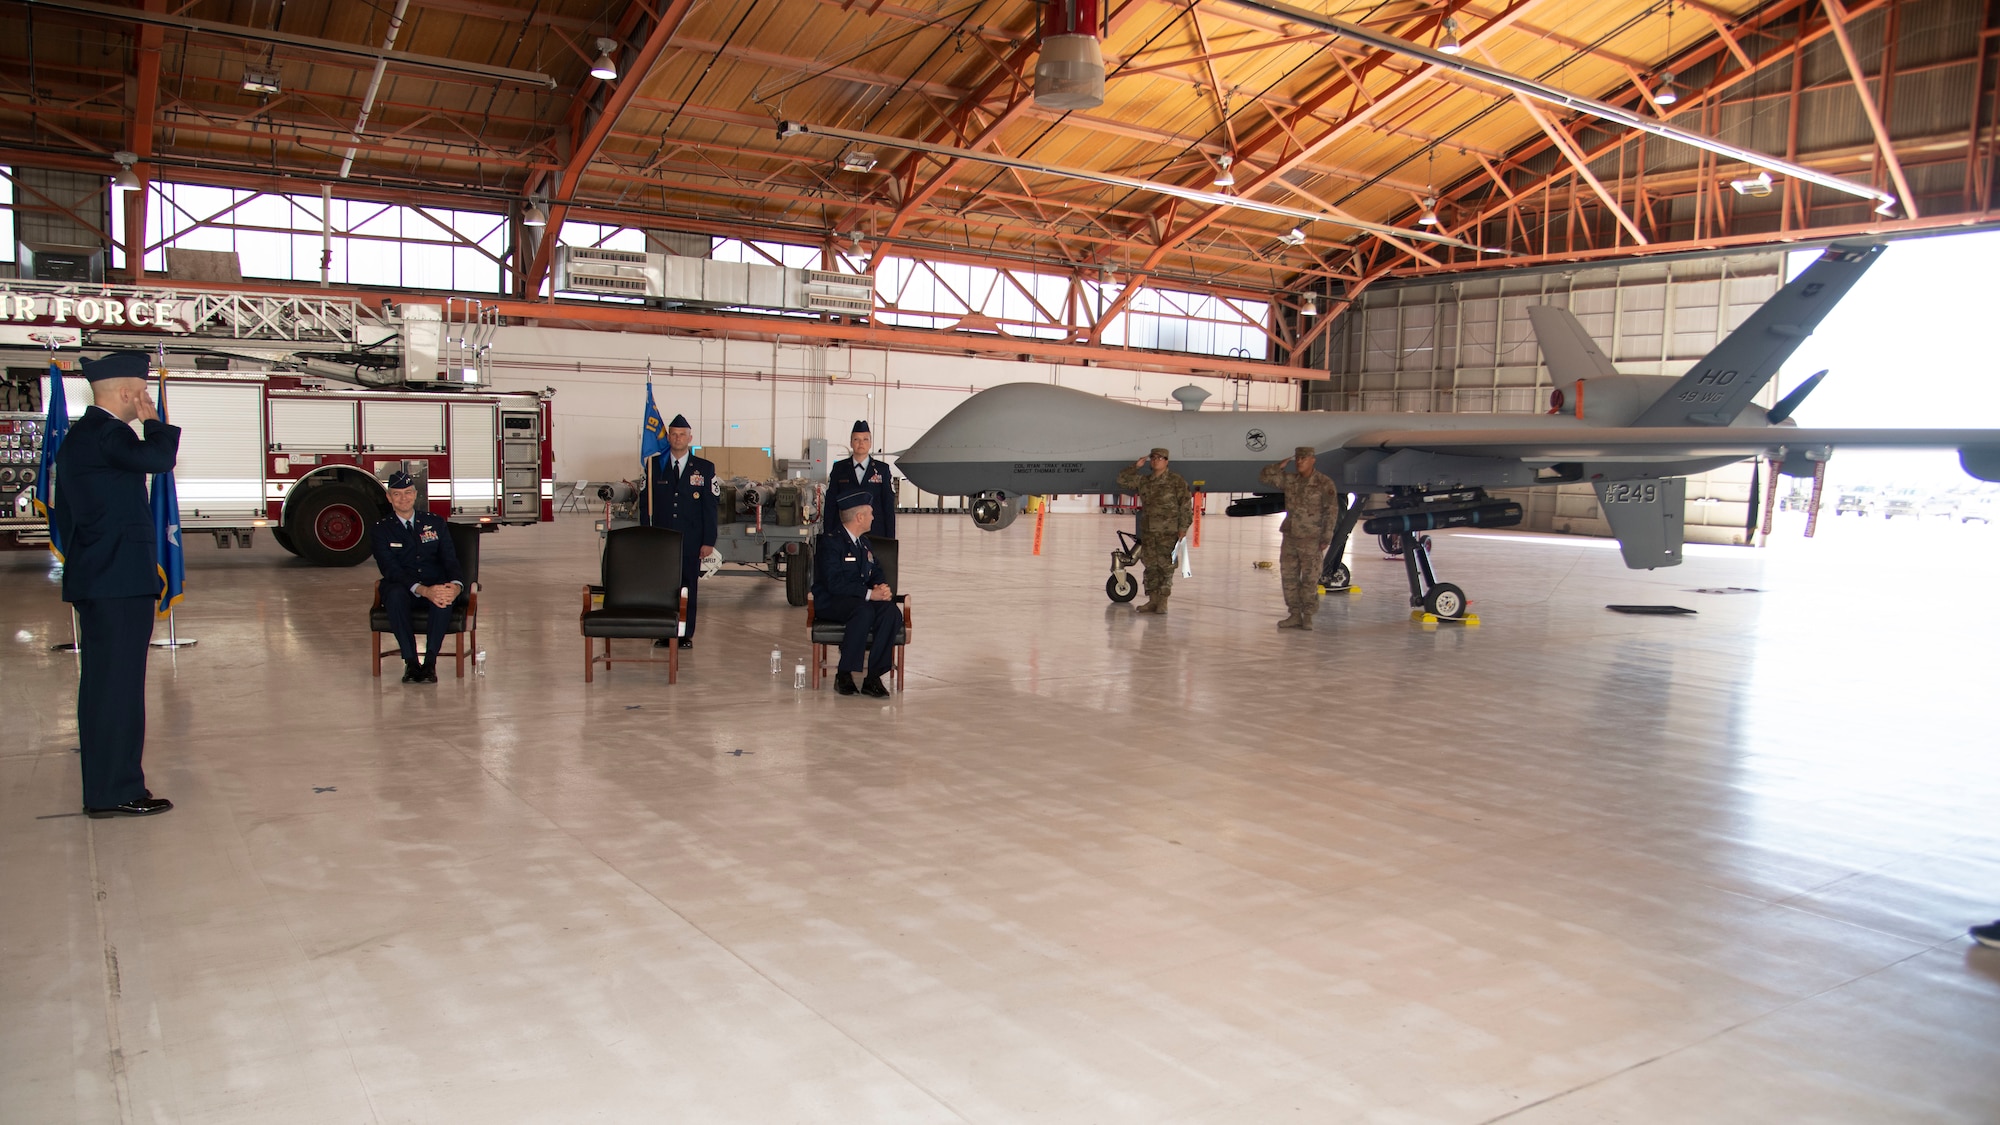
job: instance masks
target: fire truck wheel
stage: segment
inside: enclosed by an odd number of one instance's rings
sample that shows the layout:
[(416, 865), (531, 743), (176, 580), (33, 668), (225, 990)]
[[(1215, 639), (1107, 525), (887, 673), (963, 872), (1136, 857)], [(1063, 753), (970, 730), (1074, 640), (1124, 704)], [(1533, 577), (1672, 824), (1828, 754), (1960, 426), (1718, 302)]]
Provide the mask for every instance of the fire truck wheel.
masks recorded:
[(369, 529), (377, 504), (357, 489), (342, 485), (329, 485), (312, 490), (296, 507), (286, 529), (302, 557), (313, 564), (323, 566), (353, 566), (370, 557)]
[(286, 551), (296, 556), (300, 551), (285, 528), (274, 525), (269, 529), (275, 542)]
[(796, 607), (806, 604), (811, 585), (812, 556), (798, 544), (787, 544), (784, 562), (787, 603)]

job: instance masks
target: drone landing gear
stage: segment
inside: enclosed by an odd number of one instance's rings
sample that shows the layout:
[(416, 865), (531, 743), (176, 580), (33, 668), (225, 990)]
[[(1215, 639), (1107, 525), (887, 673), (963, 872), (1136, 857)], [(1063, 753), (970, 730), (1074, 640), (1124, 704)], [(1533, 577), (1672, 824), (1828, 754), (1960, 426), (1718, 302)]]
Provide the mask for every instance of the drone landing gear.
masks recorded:
[(1352, 574), (1344, 559), (1347, 544), (1353, 529), (1359, 518), (1359, 505), (1343, 495), (1343, 510), (1336, 524), (1336, 530), (1325, 556), (1318, 585), (1320, 593), (1359, 593), (1361, 589), (1353, 584)]
[(1466, 613), (1467, 600), (1462, 590), (1453, 584), (1437, 581), (1430, 561), (1428, 537), (1421, 535), (1406, 535), (1403, 556), (1411, 592), (1410, 604), (1431, 620), (1424, 623), (1440, 621), (1463, 621), (1476, 622), (1476, 618)]
[(1111, 573), (1105, 585), (1107, 595), (1113, 603), (1123, 604), (1131, 602), (1138, 593), (1141, 584), (1128, 570), (1138, 564), (1138, 537), (1132, 533), (1121, 530), (1117, 532), (1121, 546), (1111, 551)]

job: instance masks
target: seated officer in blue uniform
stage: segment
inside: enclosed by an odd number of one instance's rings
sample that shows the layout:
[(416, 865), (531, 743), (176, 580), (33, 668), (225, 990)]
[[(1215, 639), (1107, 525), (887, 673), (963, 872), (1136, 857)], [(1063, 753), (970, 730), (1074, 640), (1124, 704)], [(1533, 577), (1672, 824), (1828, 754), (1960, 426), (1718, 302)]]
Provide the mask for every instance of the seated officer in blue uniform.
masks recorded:
[(893, 475), (888, 465), (870, 457), (872, 438), (869, 424), (865, 419), (855, 421), (850, 438), (851, 456), (835, 462), (830, 471), (825, 494), (829, 501), (825, 506), (823, 534), (834, 535), (840, 530), (840, 517), (834, 499), (856, 491), (864, 492), (869, 496), (874, 513), (872, 532), (885, 538), (895, 538), (896, 497)]
[[(655, 458), (648, 472), (645, 493), (639, 499), (640, 523), (679, 531), (682, 536), (682, 584), (687, 594), (685, 629), (678, 641), (681, 649), (691, 648), (696, 624), (701, 560), (715, 553), (718, 534), (720, 485), (712, 462), (691, 454), (692, 430), (684, 416), (676, 414), (666, 430), (669, 453)], [(675, 642), (671, 639), (656, 640), (655, 647), (665, 647)]]
[[(147, 390), (148, 355), (129, 350), (82, 362), (82, 374), (91, 384), (93, 403), (69, 430), (56, 457), (52, 517), (63, 554), (62, 595), (77, 611), (80, 670), (77, 705), (84, 810), (91, 818), (152, 815), (172, 809), (171, 801), (150, 795), (142, 767), (145, 726), (145, 682), (149, 647), (161, 585), (153, 520), (147, 492), (148, 475), (174, 470), (181, 430), (160, 420)], [(132, 421), (141, 421), (144, 437), (133, 434)]]
[[(463, 595), (465, 587), (446, 520), (429, 512), (416, 510), (416, 489), (411, 475), (399, 470), (389, 477), (387, 491), (393, 513), (373, 528), (373, 553), (383, 576), (382, 601), (405, 664), (404, 683), (437, 683), (436, 658), (450, 627), (453, 606)], [(414, 637), (414, 608), (422, 604), (427, 618), (427, 645), (420, 663)]]
[(841, 497), (836, 504), (842, 521), (839, 530), (820, 538), (813, 583), (815, 620), (846, 623), (834, 685), (841, 696), (857, 694), (852, 673), (862, 669), (865, 655), (866, 676), (859, 692), (879, 699), (890, 695), (881, 678), (893, 665), (894, 642), (902, 620), (886, 578), (866, 537), (874, 518), (870, 494), (856, 490)]

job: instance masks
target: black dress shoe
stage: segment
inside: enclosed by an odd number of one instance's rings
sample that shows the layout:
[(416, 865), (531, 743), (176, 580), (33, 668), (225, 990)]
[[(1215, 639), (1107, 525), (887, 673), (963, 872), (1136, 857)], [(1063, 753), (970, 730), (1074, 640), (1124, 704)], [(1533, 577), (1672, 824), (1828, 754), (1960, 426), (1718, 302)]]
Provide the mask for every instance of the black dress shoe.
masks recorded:
[(422, 673), (420, 664), (406, 662), (405, 671), (401, 683), (422, 683)]
[(890, 694), (879, 676), (871, 675), (864, 679), (860, 690), (863, 694), (876, 698), (887, 698)]
[(857, 694), (858, 690), (852, 679), (852, 674), (845, 672), (838, 672), (834, 679), (834, 685), (837, 693), (844, 696)]
[(691, 637), (683, 637), (678, 640), (679, 648), (683, 650), (688, 650), (693, 648)]
[(658, 638), (653, 643), (653, 647), (658, 648), (669, 648), (674, 646), (675, 642), (674, 638)]
[(173, 806), (170, 800), (147, 796), (106, 808), (86, 808), (85, 813), (89, 818), (134, 817), (153, 815), (171, 810)]
[(436, 671), (436, 667), (434, 663), (427, 663), (422, 666), (420, 673), (419, 682), (426, 683), (437, 683), (438, 679)]

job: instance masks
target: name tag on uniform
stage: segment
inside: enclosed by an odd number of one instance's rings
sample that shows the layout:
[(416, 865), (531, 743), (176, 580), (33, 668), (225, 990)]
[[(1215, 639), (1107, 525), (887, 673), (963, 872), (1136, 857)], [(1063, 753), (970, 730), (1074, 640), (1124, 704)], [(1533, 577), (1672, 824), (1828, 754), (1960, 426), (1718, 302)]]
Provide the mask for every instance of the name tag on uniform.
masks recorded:
[(843, 561), (848, 562), (853, 562), (857, 561), (855, 556), (849, 555), (844, 557)]
[(392, 542), (388, 545), (393, 549), (399, 549), (405, 545), (400, 542)]

